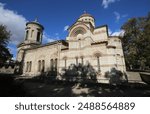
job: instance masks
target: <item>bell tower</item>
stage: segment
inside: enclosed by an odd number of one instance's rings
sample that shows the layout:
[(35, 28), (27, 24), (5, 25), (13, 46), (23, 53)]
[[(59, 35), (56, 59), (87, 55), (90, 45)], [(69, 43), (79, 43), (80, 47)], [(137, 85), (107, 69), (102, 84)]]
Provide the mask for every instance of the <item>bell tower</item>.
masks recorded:
[(17, 57), (17, 62), (19, 63), (17, 67), (18, 67), (17, 70), (18, 73), (19, 71), (19, 74), (22, 74), (23, 70), (24, 60), (25, 54), (25, 50), (28, 49), (35, 47), (36, 47), (42, 44), (42, 37), (44, 28), (37, 20), (36, 18), (35, 21), (28, 22), (26, 23), (25, 36), (24, 41), (17, 46), (17, 52), (18, 50)]
[(44, 28), (37, 20), (36, 18), (35, 21), (33, 21), (26, 23), (25, 37), (24, 42), (25, 44), (29, 44), (38, 45), (42, 43), (42, 37)]

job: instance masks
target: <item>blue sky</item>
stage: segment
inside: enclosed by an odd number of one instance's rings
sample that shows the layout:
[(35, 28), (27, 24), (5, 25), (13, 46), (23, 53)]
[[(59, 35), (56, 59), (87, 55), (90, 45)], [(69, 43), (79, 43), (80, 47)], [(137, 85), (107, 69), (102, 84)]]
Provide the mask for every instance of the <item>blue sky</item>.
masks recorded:
[(65, 39), (68, 34), (68, 32), (64, 29), (66, 28), (75, 22), (78, 17), (85, 11), (89, 13), (95, 17), (96, 21), (96, 26), (104, 25), (107, 24), (111, 35), (119, 35), (121, 25), (125, 22), (130, 18), (133, 17), (146, 16), (149, 11), (150, 13), (150, 0), (0, 0), (0, 24), (3, 24), (9, 27), (8, 28), (12, 33), (11, 41), (9, 45), (10, 50), (14, 55), (14, 59), (16, 56), (16, 44), (17, 44), (22, 41), (24, 37), (24, 33), (25, 23), (28, 21), (32, 21), (37, 17), (39, 22), (44, 26), (45, 30), (44, 29), (43, 43), (46, 43), (55, 40), (61, 39)]

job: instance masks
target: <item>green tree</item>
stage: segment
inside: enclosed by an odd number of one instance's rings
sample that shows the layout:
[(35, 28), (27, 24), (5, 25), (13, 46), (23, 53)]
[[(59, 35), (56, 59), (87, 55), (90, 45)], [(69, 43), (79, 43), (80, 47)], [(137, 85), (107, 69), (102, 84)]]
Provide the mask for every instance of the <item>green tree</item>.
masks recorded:
[(122, 29), (125, 31), (124, 35), (122, 39), (122, 43), (125, 57), (126, 64), (128, 68), (132, 69), (138, 69), (136, 68), (143, 70), (148, 66), (149, 68), (150, 64), (150, 12), (148, 15), (144, 17), (132, 18), (127, 21), (121, 28)]
[(10, 32), (6, 30), (6, 26), (2, 25), (0, 25), (0, 64), (2, 64), (6, 62), (8, 60), (12, 58), (12, 56), (9, 51), (7, 47), (8, 43), (10, 39)]

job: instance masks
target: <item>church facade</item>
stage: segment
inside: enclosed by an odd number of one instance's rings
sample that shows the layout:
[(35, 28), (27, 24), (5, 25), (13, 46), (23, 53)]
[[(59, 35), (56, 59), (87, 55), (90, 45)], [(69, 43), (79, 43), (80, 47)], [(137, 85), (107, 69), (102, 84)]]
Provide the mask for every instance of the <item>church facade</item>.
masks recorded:
[[(24, 41), (18, 45), (18, 48), (17, 61), (21, 63), (19, 67), (22, 69), (22, 75), (25, 75), (30, 77), (35, 76), (41, 75), (41, 73), (45, 73), (53, 71), (57, 72), (55, 74), (58, 79), (62, 79), (62, 75), (63, 75), (65, 71), (70, 70), (74, 68), (74, 66), (78, 67), (79, 66), (85, 67), (89, 66), (96, 75), (96, 79), (100, 81), (106, 79), (105, 74), (113, 68), (114, 68), (122, 72), (126, 72), (126, 70), (123, 52), (121, 41), (119, 37), (115, 36), (109, 36), (108, 33), (108, 29), (107, 25), (100, 26), (96, 27), (95, 24), (95, 20), (93, 16), (89, 14), (85, 13), (84, 13), (77, 19), (75, 23), (68, 28), (69, 33), (65, 40), (61, 40), (52, 42), (42, 45), (42, 36), (44, 28), (39, 22), (35, 21), (29, 22), (26, 24), (26, 28), (25, 33), (26, 33)], [(86, 71), (89, 72), (89, 69)], [(73, 69), (72, 72), (73, 74)]]

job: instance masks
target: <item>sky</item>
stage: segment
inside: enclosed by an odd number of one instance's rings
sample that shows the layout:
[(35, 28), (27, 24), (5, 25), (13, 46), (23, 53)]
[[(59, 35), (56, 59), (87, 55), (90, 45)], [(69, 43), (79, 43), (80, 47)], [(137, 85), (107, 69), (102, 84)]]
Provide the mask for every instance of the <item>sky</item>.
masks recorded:
[(25, 26), (26, 22), (33, 21), (37, 18), (38, 18), (38, 20), (44, 27), (45, 28), (43, 36), (43, 44), (57, 40), (63, 39), (65, 40), (68, 34), (67, 28), (73, 24), (85, 11), (90, 14), (95, 18), (96, 22), (96, 26), (106, 25), (107, 23), (109, 30), (109, 34), (113, 36), (114, 35), (120, 35), (121, 32), (122, 34), (122, 30), (120, 30), (121, 26), (129, 19), (133, 17), (137, 17), (146, 16), (150, 10), (150, 0), (0, 0), (0, 24), (6, 25), (8, 30), (11, 31), (11, 40), (9, 43), (8, 47), (10, 51), (14, 56), (14, 60), (16, 57), (17, 50), (16, 45), (17, 45), (24, 40)]

